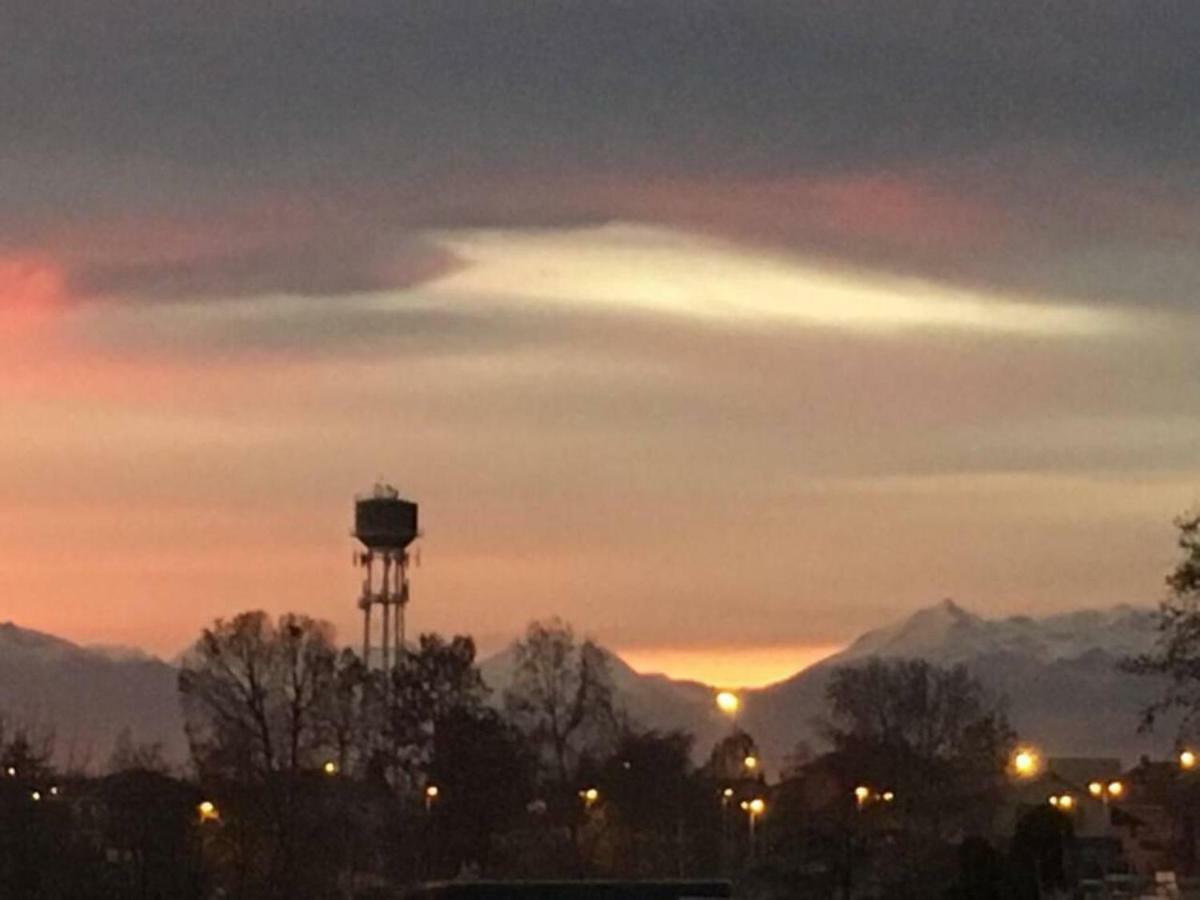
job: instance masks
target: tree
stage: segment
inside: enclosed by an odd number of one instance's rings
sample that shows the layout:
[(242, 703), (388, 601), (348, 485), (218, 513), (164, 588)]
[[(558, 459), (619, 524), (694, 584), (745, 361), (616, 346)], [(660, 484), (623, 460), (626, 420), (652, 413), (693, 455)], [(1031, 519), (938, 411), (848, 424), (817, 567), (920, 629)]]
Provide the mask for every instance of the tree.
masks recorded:
[(692, 765), (692, 735), (679, 731), (663, 733), (625, 731), (613, 752), (600, 769), (597, 785), (609, 814), (609, 824), (614, 832), (613, 868), (622, 875), (637, 877), (665, 877), (679, 874), (687, 867), (691, 849), (698, 843), (698, 836), (711, 822), (704, 812), (716, 809), (715, 792), (707, 781), (697, 777)]
[(570, 626), (555, 618), (547, 621), (531, 623), (516, 647), (516, 664), (512, 682), (504, 697), (504, 704), (510, 718), (522, 733), (538, 748), (543, 761), (550, 765), (560, 788), (570, 789), (581, 754), (600, 755), (611, 742), (617, 726), (613, 687), (607, 661), (602, 650), (591, 640), (577, 641)]
[(432, 846), (429, 853), (436, 875), (451, 876), (464, 868), (492, 872), (492, 838), (523, 818), (533, 793), (532, 781), (534, 764), (520, 735), (494, 710), (486, 707), (472, 708), (463, 706), (448, 711), (437, 720), (428, 772), (429, 781), (438, 787), (438, 798), (427, 816)]
[(1177, 542), (1183, 556), (1166, 579), (1169, 594), (1160, 604), (1157, 615), (1158, 642), (1153, 652), (1124, 660), (1121, 668), (1133, 674), (1164, 677), (1166, 682), (1162, 696), (1143, 711), (1141, 730), (1151, 730), (1161, 715), (1177, 711), (1182, 717), (1179, 727), (1182, 732), (1195, 731), (1200, 713), (1200, 511), (1176, 520)]
[(125, 772), (140, 771), (167, 774), (170, 767), (166, 763), (161, 742), (136, 742), (130, 728), (126, 727), (119, 732), (107, 765), (107, 771), (114, 774)]
[(294, 774), (303, 768), (319, 766), (327, 749), (321, 707), (334, 676), (336, 655), (330, 624), (294, 614), (283, 615), (274, 624), (263, 611), (242, 613), (229, 621), (219, 620), (206, 630), (186, 655), (178, 679), (191, 751), (201, 771), (234, 777), (263, 779), (280, 772)]
[(424, 778), (433, 755), (435, 735), (441, 723), (451, 716), (462, 713), (473, 715), (481, 711), (487, 691), (475, 661), (476, 652), (473, 639), (458, 635), (449, 640), (435, 634), (422, 634), (415, 650), (407, 649), (398, 656), (395, 667), (383, 676), (384, 687), (373, 692), (373, 702), (382, 704), (380, 743), (389, 780), (399, 788), (406, 778), (410, 786)]
[(327, 843), (314, 843), (313, 792), (305, 782), (329, 756), (327, 719), (323, 715), (334, 679), (337, 659), (331, 626), (304, 616), (286, 613), (273, 622), (264, 612), (247, 612), (207, 628), (186, 656), (178, 681), (193, 758), (207, 788), (214, 790), (218, 807), (237, 810), (237, 827), (231, 830), (239, 880), (257, 883), (259, 889), (281, 897), (304, 897), (301, 885), (317, 892), (320, 886), (314, 877)]
[(373, 744), (377, 736), (378, 724), (372, 717), (372, 710), (380, 705), (374, 700), (380, 684), (372, 676), (363, 660), (352, 650), (346, 648), (335, 657), (329, 681), (318, 705), (317, 726), (322, 735), (320, 743), (329, 747), (331, 760), (335, 763), (338, 771), (345, 774), (365, 774)]
[(1001, 701), (991, 697), (963, 666), (943, 668), (922, 660), (871, 660), (862, 666), (841, 668), (834, 673), (826, 691), (829, 704), (826, 732), (856, 781), (877, 791), (893, 791), (897, 809), (936, 840), (951, 827), (968, 832), (985, 827), (1004, 783), (1003, 773), (1014, 741)]

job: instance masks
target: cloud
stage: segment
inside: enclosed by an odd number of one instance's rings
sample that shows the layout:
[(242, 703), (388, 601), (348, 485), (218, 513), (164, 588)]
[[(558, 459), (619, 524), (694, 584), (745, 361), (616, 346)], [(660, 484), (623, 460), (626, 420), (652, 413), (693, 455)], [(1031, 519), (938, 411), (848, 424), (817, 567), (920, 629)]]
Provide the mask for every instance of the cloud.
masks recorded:
[[(798, 3), (775, 0), (616, 3), (449, 0), (435, 4), (310, 0), (284, 4), (158, 4), (140, 0), (21, 0), (0, 11), (0, 50), (4, 55), (0, 244), (24, 253), (53, 251), (65, 232), (98, 249), (70, 278), (77, 290), (164, 297), (286, 292), (325, 295), (418, 283), (453, 262), (425, 256), (413, 237), (428, 229), (539, 227), (631, 221), (714, 234), (813, 259), (979, 288), (1108, 304), (1183, 307), (1200, 291), (1200, 186), (1192, 151), (1200, 134), (1200, 88), (1191, 76), (1200, 16), (1193, 4), (1117, 1), (1089, 10), (1037, 0)], [(238, 230), (247, 204), (288, 208), (306, 223), (222, 249), (137, 261), (101, 252), (113, 223), (139, 221), (174, 228), (201, 222), (215, 235)]]
[(1007, 298), (950, 290), (926, 283), (874, 280), (846, 272), (828, 271), (779, 256), (665, 230), (615, 224), (601, 229), (527, 232), (495, 231), (442, 234), (441, 240), (463, 264), (459, 271), (440, 279), (425, 292), (440, 297), (491, 297), (516, 302), (538, 301), (570, 306), (587, 305), (701, 318), (726, 324), (811, 326), (860, 331), (890, 331), (912, 329), (956, 329), (1018, 335), (1103, 335), (1131, 325), (1115, 314), (1081, 306), (1019, 303)]

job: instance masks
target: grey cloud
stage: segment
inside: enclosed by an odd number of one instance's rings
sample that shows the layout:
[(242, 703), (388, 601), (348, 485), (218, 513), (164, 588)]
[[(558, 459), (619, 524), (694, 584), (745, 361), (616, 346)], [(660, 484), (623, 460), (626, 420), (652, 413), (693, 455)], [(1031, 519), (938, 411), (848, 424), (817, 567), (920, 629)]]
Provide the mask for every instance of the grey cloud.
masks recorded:
[[(398, 230), (485, 224), (566, 225), (628, 214), (777, 242), (794, 252), (959, 281), (1117, 302), (1185, 304), (1200, 286), (1188, 259), (1200, 245), (1200, 182), (1195, 172), (1200, 126), (1200, 83), (1194, 75), (1194, 48), (1200, 45), (1200, 10), (1188, 2), (1073, 4), (1026, 0), (798, 3), (781, 0), (596, 2), (324, 0), (265, 3), (126, 0), (15, 0), (0, 11), (0, 153), (1, 234), (13, 245), (64, 227), (96, 227), (111, 215), (186, 217), (199, 205), (221, 213), (246, 197), (360, 197), (362, 217)], [(187, 294), (214, 289), (250, 294), (286, 285), (329, 294), (383, 282), (370, 254), (313, 270), (307, 260), (285, 278), (277, 271), (339, 235), (339, 216), (321, 214), (310, 232), (277, 252), (132, 268), (100, 261), (81, 282)], [(978, 207), (994, 228), (988, 247), (939, 246), (923, 233), (928, 219), (879, 224), (897, 198), (852, 210), (838, 228), (773, 189), (787, 179), (871, 178), (882, 175), (936, 189)], [(721, 191), (731, 181), (761, 186), (757, 221), (739, 221), (715, 201), (697, 215), (665, 202), (629, 200), (649, 184), (681, 182), (694, 198)], [(1131, 265), (1089, 265), (1080, 242)], [(1152, 267), (1162, 251), (1173, 255), (1160, 275), (1129, 274)], [(597, 178), (620, 186), (611, 195), (579, 186)], [(1143, 245), (1166, 227), (1171, 249)]]
[(195, 298), (225, 299), (259, 295), (332, 296), (401, 288), (445, 274), (458, 265), (452, 254), (426, 243), (410, 239), (391, 243), (333, 234), (247, 248), (231, 248), (177, 258), (115, 261), (103, 259), (83, 265), (71, 274), (71, 288), (79, 294), (165, 300)]

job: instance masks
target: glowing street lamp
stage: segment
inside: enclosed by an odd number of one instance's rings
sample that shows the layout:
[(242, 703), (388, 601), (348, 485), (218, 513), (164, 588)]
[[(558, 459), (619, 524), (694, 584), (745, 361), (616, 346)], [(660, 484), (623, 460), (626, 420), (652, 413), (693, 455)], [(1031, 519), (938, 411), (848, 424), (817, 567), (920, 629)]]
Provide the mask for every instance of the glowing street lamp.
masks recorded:
[(752, 754), (745, 756), (743, 763), (746, 770), (751, 772), (755, 771), (758, 767), (759, 762), (756, 756)]
[(732, 691), (724, 690), (716, 694), (716, 705), (720, 711), (735, 718), (739, 710), (741, 702), (739, 696)]
[(860, 785), (855, 788), (853, 793), (857, 807), (861, 810), (866, 804), (870, 797), (870, 789), (864, 785)]
[(1067, 793), (1062, 795), (1053, 795), (1049, 797), (1048, 801), (1050, 805), (1064, 812), (1068, 812), (1074, 807), (1074, 798)]
[(877, 802), (892, 803), (895, 799), (895, 793), (889, 789), (882, 792), (876, 792), (866, 785), (860, 785), (854, 788), (853, 794), (857, 808), (861, 811), (866, 805), (872, 802)]
[(586, 809), (591, 809), (599, 800), (600, 794), (597, 788), (590, 787), (579, 791), (579, 796), (583, 801)]
[(424, 799), (426, 811), (430, 812), (434, 803), (437, 801), (440, 795), (440, 790), (438, 786), (431, 784), (426, 787), (424, 793)]
[(747, 813), (751, 856), (755, 854), (756, 824), (757, 820), (765, 811), (766, 806), (765, 800), (760, 797), (756, 797), (748, 801), (742, 801), (741, 808)]
[(211, 800), (204, 800), (197, 805), (196, 809), (201, 823), (218, 821), (220, 817), (218, 808)]
[(1185, 770), (1190, 770), (1197, 766), (1198, 758), (1193, 751), (1184, 749), (1179, 755), (1179, 765)]
[(1014, 755), (1012, 761), (1012, 767), (1015, 773), (1020, 777), (1032, 777), (1038, 770), (1040, 761), (1035, 751), (1027, 748), (1019, 749)]
[(323, 773), (328, 776), (332, 776), (337, 774), (339, 770), (337, 763), (332, 760), (324, 762), (322, 769)]

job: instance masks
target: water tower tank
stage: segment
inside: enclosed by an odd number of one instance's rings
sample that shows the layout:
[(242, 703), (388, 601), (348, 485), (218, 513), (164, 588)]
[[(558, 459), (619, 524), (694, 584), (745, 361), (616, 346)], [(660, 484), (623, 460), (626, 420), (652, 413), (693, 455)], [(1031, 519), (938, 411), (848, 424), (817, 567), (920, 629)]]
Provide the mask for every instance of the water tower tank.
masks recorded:
[(418, 525), (418, 505), (414, 502), (401, 499), (393, 486), (380, 484), (376, 486), (370, 495), (357, 497), (355, 504), (355, 525), (354, 536), (370, 550), (403, 550), (419, 536)]

